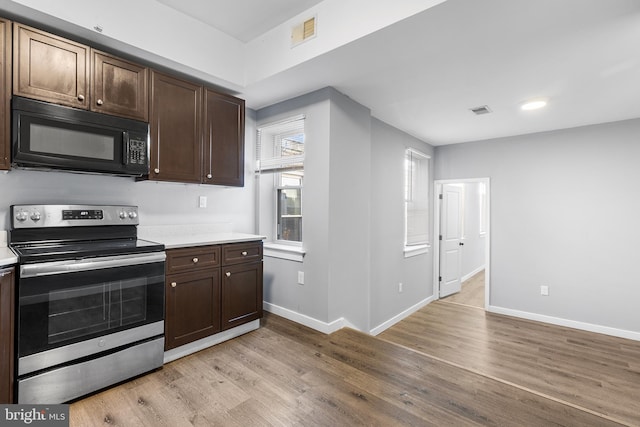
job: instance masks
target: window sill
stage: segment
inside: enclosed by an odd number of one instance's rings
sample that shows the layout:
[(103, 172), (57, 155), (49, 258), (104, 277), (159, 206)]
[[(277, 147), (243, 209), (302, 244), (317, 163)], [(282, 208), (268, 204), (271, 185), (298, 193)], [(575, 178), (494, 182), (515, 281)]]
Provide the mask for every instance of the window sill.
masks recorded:
[(274, 243), (264, 243), (263, 248), (263, 253), (265, 257), (284, 259), (292, 261), (301, 262), (303, 261), (306, 252), (302, 247), (286, 245)]
[(423, 245), (422, 245), (405, 246), (403, 251), (405, 256), (403, 257), (408, 258), (428, 253), (431, 246), (429, 244), (425, 244)]

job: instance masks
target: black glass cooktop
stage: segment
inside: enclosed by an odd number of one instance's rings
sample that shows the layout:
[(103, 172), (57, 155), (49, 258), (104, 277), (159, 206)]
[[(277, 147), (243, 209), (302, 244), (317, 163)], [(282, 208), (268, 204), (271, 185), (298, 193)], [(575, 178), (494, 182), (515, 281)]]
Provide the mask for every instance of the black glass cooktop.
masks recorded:
[(14, 243), (11, 247), (19, 258), (19, 263), (31, 263), (62, 260), (77, 259), (104, 256), (108, 256), (156, 252), (164, 250), (164, 245), (154, 242), (138, 239), (110, 239), (106, 240), (94, 240), (84, 241), (62, 242)]

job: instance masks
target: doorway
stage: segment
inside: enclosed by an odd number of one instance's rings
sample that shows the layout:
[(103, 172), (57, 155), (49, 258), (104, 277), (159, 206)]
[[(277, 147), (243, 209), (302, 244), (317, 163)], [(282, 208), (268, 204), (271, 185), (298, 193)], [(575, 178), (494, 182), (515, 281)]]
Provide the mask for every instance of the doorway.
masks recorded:
[(434, 262), (434, 293), (436, 300), (452, 294), (451, 301), (459, 298), (458, 293), (464, 285), (465, 291), (478, 286), (478, 282), (484, 280), (484, 311), (490, 307), (490, 178), (473, 178), (469, 179), (437, 180), (434, 183), (434, 231), (435, 235)]

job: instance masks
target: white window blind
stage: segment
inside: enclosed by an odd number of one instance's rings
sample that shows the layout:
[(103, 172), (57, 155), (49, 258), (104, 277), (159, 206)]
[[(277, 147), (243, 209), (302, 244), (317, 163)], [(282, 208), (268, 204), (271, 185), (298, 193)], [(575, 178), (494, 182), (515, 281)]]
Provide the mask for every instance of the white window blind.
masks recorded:
[(262, 127), (258, 129), (256, 149), (256, 172), (261, 173), (270, 173), (288, 171), (302, 169), (304, 164), (305, 146), (304, 135), (304, 116), (298, 116), (285, 121), (271, 124)]
[(412, 149), (405, 150), (405, 246), (429, 244), (429, 192), (428, 188), (429, 178), (429, 156)]

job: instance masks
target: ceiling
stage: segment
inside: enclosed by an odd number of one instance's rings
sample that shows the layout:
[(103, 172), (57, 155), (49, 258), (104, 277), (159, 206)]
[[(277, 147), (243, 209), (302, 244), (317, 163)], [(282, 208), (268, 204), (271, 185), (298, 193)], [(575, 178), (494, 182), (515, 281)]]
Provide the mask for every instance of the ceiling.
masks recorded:
[(157, 0), (157, 1), (215, 28), (243, 42), (247, 42), (251, 40), (315, 5), (322, 2), (322, 0), (189, 0)]
[[(256, 109), (330, 85), (370, 109), (373, 116), (433, 145), (441, 145), (559, 129), (640, 117), (640, 0), (448, 0), (439, 5), (280, 73), (246, 87), (242, 94), (250, 108)], [(278, 25), (319, 1), (271, 0), (278, 8), (264, 8), (264, 0), (213, 1), (209, 0), (158, 0), (193, 16), (214, 16), (210, 24), (241, 40), (249, 40), (270, 26)], [(537, 111), (522, 112), (518, 106), (526, 100), (541, 97), (549, 99), (547, 107)], [(474, 115), (469, 109), (487, 104), (492, 112), (484, 115)]]

